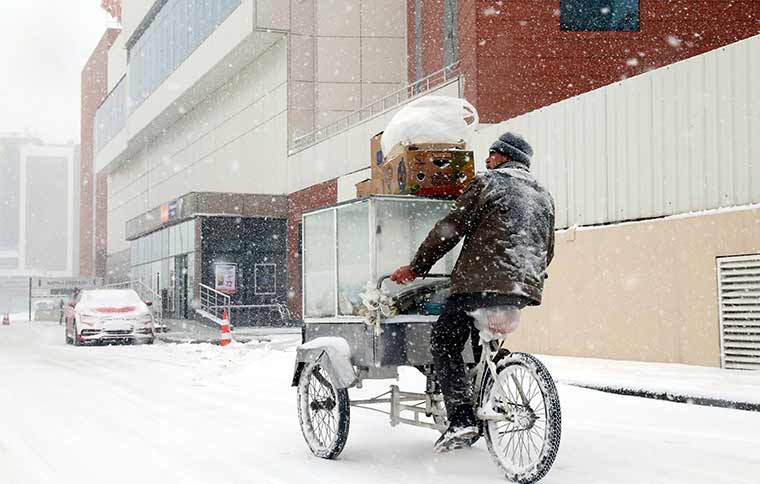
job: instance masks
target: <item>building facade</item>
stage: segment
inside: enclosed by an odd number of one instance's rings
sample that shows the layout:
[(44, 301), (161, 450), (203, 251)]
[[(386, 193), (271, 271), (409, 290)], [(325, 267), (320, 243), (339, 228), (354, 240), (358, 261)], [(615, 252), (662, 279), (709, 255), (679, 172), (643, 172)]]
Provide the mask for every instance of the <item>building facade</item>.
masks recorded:
[(40, 140), (24, 136), (9, 135), (0, 137), (0, 170), (4, 174), (0, 186), (4, 201), (0, 214), (0, 281), (2, 299), (0, 305), (12, 311), (26, 308), (28, 292), (28, 277), (35, 276), (67, 277), (77, 275), (78, 267), (76, 259), (79, 241), (78, 224), (79, 187), (77, 174), (79, 170), (79, 147), (74, 145), (45, 145)]
[[(107, 183), (106, 176), (96, 176), (94, 164), (94, 149), (95, 115), (98, 108), (108, 94), (108, 52), (119, 33), (119, 29), (107, 29), (82, 70), (81, 79), (81, 105), (80, 124), (81, 167), (79, 175), (81, 191), (79, 212), (80, 222), (79, 227), (80, 249), (78, 256), (79, 271), (80, 275), (104, 277), (105, 272), (105, 262)], [(111, 8), (116, 8), (115, 3)]]

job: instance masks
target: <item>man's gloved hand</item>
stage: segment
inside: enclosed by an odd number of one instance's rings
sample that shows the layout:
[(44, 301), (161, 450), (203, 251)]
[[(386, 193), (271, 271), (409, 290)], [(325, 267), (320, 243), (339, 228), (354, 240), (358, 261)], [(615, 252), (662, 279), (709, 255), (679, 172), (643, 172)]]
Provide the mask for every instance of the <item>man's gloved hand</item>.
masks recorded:
[(417, 277), (416, 273), (411, 269), (411, 266), (402, 266), (394, 271), (390, 278), (394, 282), (398, 284), (405, 284), (412, 281), (416, 279)]

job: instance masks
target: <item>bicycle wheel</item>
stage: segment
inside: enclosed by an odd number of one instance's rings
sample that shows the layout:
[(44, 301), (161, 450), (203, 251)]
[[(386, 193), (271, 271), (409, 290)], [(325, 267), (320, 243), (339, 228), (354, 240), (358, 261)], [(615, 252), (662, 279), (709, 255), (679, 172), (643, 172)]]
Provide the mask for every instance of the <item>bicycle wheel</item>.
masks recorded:
[(497, 375), (505, 395), (497, 389), (492, 374), (488, 371), (481, 390), (479, 416), (484, 419), (483, 426), (488, 448), (492, 456), (510, 481), (526, 484), (537, 482), (549, 471), (558, 452), (561, 434), (561, 408), (555, 385), (548, 371), (541, 362), (531, 355), (523, 353), (512, 353), (497, 362)]
[(328, 459), (334, 459), (341, 453), (347, 440), (350, 420), (350, 410), (348, 393), (347, 389), (336, 389), (327, 371), (317, 362), (312, 362), (305, 367), (300, 375), (297, 392), (297, 401), (299, 420), (302, 432), (309, 448), (315, 456)]

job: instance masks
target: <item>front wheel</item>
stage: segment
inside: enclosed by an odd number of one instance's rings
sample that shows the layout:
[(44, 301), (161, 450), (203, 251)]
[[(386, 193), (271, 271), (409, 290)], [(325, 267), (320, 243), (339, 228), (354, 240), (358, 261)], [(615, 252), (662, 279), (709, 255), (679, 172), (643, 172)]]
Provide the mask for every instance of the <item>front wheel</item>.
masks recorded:
[(334, 459), (341, 453), (347, 440), (350, 420), (350, 410), (348, 389), (337, 389), (328, 372), (317, 360), (306, 365), (300, 376), (297, 391), (297, 399), (298, 413), (301, 429), (308, 446), (315, 456), (327, 459)]
[(559, 449), (561, 433), (561, 412), (559, 399), (553, 379), (542, 363), (531, 355), (523, 353), (512, 353), (496, 362), (498, 379), (503, 391), (499, 391), (491, 373), (487, 371), (480, 395), (479, 417), (483, 419), (483, 428), (488, 448), (492, 456), (510, 481), (526, 484), (536, 483), (550, 470)]

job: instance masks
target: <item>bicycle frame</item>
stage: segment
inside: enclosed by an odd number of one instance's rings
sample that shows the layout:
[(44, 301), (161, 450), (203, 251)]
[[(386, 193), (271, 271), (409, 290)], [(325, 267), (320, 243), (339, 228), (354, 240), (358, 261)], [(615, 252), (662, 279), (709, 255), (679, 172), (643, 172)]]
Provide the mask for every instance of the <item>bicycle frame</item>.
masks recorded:
[[(476, 370), (476, 377), (472, 392), (473, 400), (473, 406), (476, 410), (477, 417), (482, 420), (503, 420), (503, 417), (489, 416), (485, 416), (477, 412), (481, 407), (480, 397), (485, 380), (486, 370), (490, 374), (498, 391), (506, 400), (510, 397), (499, 381), (496, 365), (496, 357), (500, 351), (509, 351), (502, 347), (503, 340), (496, 340), (486, 341), (482, 339), (480, 342), (482, 349), (480, 360), (474, 369)], [(528, 402), (519, 384), (515, 379), (515, 383), (521, 398), (526, 405)]]

